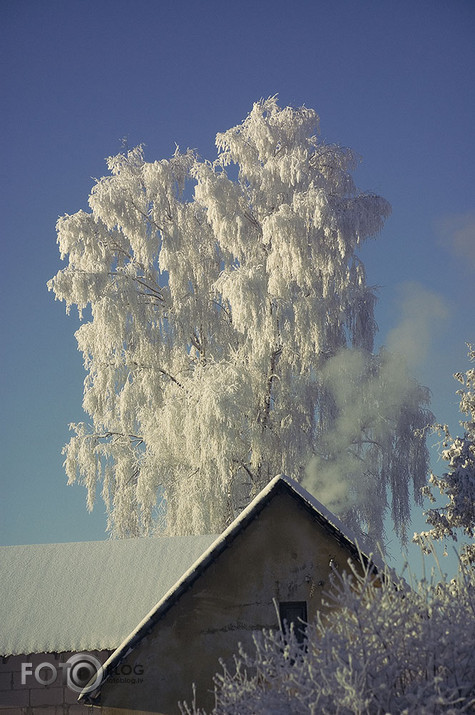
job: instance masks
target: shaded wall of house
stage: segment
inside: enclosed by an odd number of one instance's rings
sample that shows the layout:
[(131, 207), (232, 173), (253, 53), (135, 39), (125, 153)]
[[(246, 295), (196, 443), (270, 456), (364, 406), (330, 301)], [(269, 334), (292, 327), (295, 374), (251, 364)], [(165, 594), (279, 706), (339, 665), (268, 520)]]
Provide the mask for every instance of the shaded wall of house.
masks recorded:
[[(84, 715), (91, 712), (91, 708), (77, 703), (78, 693), (67, 686), (67, 680), (64, 676), (65, 667), (61, 667), (76, 653), (70, 652), (63, 652), (58, 654), (50, 653), (40, 653), (10, 656), (0, 658), (0, 715)], [(102, 663), (108, 658), (111, 652), (112, 651), (93, 651), (89, 653)], [(51, 680), (49, 684), (43, 684)]]
[(214, 705), (212, 676), (220, 670), (219, 657), (231, 665), (240, 641), (248, 649), (252, 648), (253, 631), (279, 627), (275, 603), (306, 601), (308, 620), (312, 620), (322, 608), (322, 592), (328, 588), (331, 561), (339, 568), (346, 568), (350, 553), (311, 517), (307, 510), (286, 492), (275, 496), (260, 513), (231, 543), (176, 602), (149, 633), (120, 665), (141, 671), (141, 682), (127, 683), (114, 676), (103, 685), (101, 693), (102, 712), (106, 715), (115, 715), (120, 709), (170, 714), (179, 713), (178, 701), (192, 701), (192, 683), (196, 684), (197, 704), (208, 709)]

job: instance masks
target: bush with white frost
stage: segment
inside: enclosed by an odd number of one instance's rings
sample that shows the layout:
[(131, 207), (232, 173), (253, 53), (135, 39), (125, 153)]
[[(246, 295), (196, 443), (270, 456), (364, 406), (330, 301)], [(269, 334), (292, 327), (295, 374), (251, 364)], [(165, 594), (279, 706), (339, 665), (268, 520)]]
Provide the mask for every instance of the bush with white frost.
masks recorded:
[[(475, 575), (465, 570), (453, 581), (430, 582), (420, 581), (413, 590), (401, 579), (375, 579), (366, 569), (363, 574), (353, 570), (350, 574), (335, 574), (332, 590), (328, 597), (332, 609), (307, 626), (307, 641), (304, 650), (293, 633), (264, 632), (255, 636), (255, 652), (240, 651), (233, 668), (224, 668), (223, 673), (216, 676), (216, 704), (212, 715), (297, 715), (310, 713), (331, 715), (374, 714), (436, 715), (440, 713), (474, 712), (475, 703)], [(182, 713), (204, 714), (197, 704), (190, 707), (182, 704)]]

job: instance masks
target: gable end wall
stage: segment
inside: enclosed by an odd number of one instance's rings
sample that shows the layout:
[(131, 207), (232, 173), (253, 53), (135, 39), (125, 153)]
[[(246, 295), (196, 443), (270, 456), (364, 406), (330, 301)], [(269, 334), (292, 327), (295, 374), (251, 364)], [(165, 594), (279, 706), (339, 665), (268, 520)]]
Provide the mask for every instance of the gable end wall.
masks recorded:
[(322, 593), (328, 586), (331, 559), (339, 568), (345, 568), (351, 551), (316, 520), (305, 506), (284, 490), (277, 493), (246, 527), (235, 536), (229, 546), (210, 563), (188, 590), (184, 592), (126, 658), (120, 663), (142, 671), (142, 683), (123, 683), (116, 677), (109, 678), (102, 687), (100, 701), (104, 713), (116, 713), (115, 708), (170, 714), (179, 713), (178, 700), (192, 701), (192, 682), (196, 684), (198, 705), (209, 708), (214, 704), (212, 676), (220, 670), (219, 657), (231, 664), (239, 642), (251, 650), (253, 631), (279, 627), (275, 601), (307, 601), (309, 621), (322, 609)]

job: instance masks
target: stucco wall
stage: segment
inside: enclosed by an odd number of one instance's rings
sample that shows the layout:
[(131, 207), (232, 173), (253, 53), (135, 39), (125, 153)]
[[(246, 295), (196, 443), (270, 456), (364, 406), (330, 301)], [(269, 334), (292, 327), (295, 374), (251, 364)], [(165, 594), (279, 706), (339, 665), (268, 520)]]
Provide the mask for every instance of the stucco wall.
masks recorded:
[(193, 681), (196, 686), (198, 704), (208, 708), (213, 706), (212, 677), (220, 668), (219, 657), (231, 663), (239, 641), (251, 649), (253, 631), (279, 627), (274, 601), (306, 601), (310, 621), (322, 607), (322, 591), (327, 587), (331, 559), (341, 568), (345, 567), (349, 555), (327, 531), (314, 521), (306, 509), (285, 492), (276, 496), (231, 544), (202, 574), (122, 663), (132, 669), (138, 666), (143, 674), (141, 683), (123, 683), (114, 678), (103, 685), (101, 695), (102, 712), (108, 715), (116, 714), (115, 708), (172, 714), (179, 713), (178, 700), (191, 701)]
[[(66, 686), (60, 664), (65, 663), (74, 654), (71, 652), (57, 654), (47, 653), (18, 655), (0, 658), (0, 715), (84, 715), (91, 712), (91, 708), (77, 703), (78, 693)], [(94, 656), (102, 663), (110, 656), (110, 651), (95, 651), (90, 654)], [(39, 671), (40, 683), (35, 677), (35, 669), (43, 663), (49, 663), (52, 667)], [(57, 675), (55, 681), (48, 685), (41, 684), (41, 680), (47, 680), (54, 676), (53, 667), (56, 671)], [(22, 678), (22, 664), (24, 664)]]

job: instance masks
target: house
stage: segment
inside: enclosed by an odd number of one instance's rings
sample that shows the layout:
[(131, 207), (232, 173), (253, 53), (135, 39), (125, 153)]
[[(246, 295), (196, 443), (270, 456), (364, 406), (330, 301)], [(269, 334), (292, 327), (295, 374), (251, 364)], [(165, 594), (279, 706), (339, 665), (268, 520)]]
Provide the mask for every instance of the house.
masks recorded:
[(192, 701), (192, 683), (196, 688), (196, 699), (199, 706), (211, 709), (214, 705), (213, 675), (220, 670), (220, 658), (231, 665), (239, 644), (252, 648), (252, 634), (258, 630), (279, 628), (283, 621), (312, 620), (324, 606), (322, 599), (332, 568), (345, 569), (350, 558), (358, 565), (361, 556), (354, 539), (337, 519), (302, 487), (288, 477), (278, 475), (211, 545), (163, 598), (154, 607), (107, 660), (80, 697), (81, 701), (100, 708), (104, 715), (143, 714), (158, 713), (164, 715), (179, 713), (178, 701)]
[(193, 682), (196, 686), (198, 704), (206, 708), (213, 706), (213, 675), (220, 670), (219, 658), (231, 663), (239, 642), (250, 647), (253, 631), (279, 627), (283, 621), (311, 620), (322, 607), (322, 598), (332, 567), (344, 569), (349, 559), (360, 561), (354, 538), (329, 511), (292, 479), (278, 475), (221, 535), (144, 538), (97, 542), (4, 547), (0, 549), (1, 594), (0, 603), (0, 715), (74, 715), (87, 712), (108, 715), (179, 712), (178, 700), (191, 700)]

